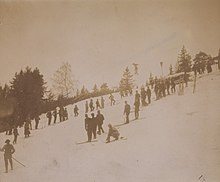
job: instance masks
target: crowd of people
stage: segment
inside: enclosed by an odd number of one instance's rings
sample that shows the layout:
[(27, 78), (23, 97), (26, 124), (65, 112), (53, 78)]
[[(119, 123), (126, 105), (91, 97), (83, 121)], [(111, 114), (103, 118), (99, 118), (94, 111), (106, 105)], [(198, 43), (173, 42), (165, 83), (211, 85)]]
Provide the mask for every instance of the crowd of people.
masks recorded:
[[(138, 86), (135, 92), (133, 106), (134, 104), (134, 118), (135, 120), (139, 118), (140, 106), (145, 107), (152, 103), (152, 90), (155, 95), (155, 101), (160, 99), (176, 92), (176, 90), (183, 91), (185, 85), (187, 88), (189, 79), (189, 75), (183, 73), (177, 80), (173, 77), (163, 78), (152, 78), (147, 81), (146, 85), (141, 87), (139, 91)], [(95, 102), (91, 99), (85, 101), (85, 129), (87, 134), (88, 142), (97, 139), (97, 135), (105, 133), (103, 126), (104, 120), (105, 120), (104, 116), (100, 111), (105, 108), (105, 100), (103, 96), (100, 98), (96, 98)], [(68, 112), (66, 107), (59, 106), (59, 109), (55, 109), (47, 112), (46, 115), (48, 121), (48, 125), (51, 125), (52, 119), (54, 124), (56, 124), (58, 115), (59, 117), (59, 122), (62, 122), (68, 120)], [(0, 148), (0, 150), (4, 152), (4, 157), (6, 173), (8, 172), (8, 165), (10, 162), (11, 169), (13, 169), (12, 154), (16, 151), (11, 143), (10, 145), (10, 140), (6, 140), (3, 148)], [(108, 124), (108, 132), (106, 142), (109, 143), (112, 136), (115, 140), (119, 139), (120, 134), (118, 130), (110, 124)], [(26, 139), (30, 136), (32, 128), (31, 117), (27, 117), (27, 118), (24, 124), (24, 135)], [(129, 124), (130, 120), (131, 107), (125, 99), (124, 111), (123, 113), (125, 116), (125, 124)], [(14, 127), (7, 131), (6, 130), (6, 134), (14, 134), (13, 144), (17, 144), (17, 139), (19, 135), (18, 126), (14, 126)], [(132, 88), (127, 90), (120, 90), (121, 99), (124, 97), (133, 96), (133, 92)], [(204, 73), (204, 67), (196, 65), (193, 68), (195, 75), (198, 73), (200, 74)], [(109, 100), (110, 106), (114, 106), (116, 102), (113, 94), (109, 94)], [(78, 117), (80, 113), (79, 112), (79, 108), (76, 103), (73, 109), (74, 117)], [(37, 130), (39, 125), (40, 119), (39, 115), (37, 115), (33, 118), (35, 122), (35, 129)], [(211, 64), (210, 66), (208, 62), (206, 68), (208, 73), (212, 72)], [(95, 116), (95, 110), (97, 111)], [(178, 89), (175, 87), (178, 86)]]

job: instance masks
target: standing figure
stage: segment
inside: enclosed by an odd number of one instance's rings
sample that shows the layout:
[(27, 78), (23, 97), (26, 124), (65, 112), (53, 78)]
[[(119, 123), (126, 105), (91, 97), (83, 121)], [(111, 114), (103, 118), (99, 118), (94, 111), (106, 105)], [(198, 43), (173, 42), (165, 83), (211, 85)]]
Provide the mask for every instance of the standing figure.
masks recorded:
[(79, 109), (77, 105), (75, 105), (74, 110), (74, 115), (75, 117), (79, 115), (79, 111), (78, 113)]
[(68, 112), (66, 107), (64, 110), (64, 120), (68, 120)]
[(147, 105), (146, 100), (146, 92), (143, 86), (141, 89), (141, 100), (142, 106), (146, 106)]
[(106, 141), (106, 143), (109, 143), (110, 141), (110, 137), (114, 137), (116, 141), (117, 140), (118, 140), (120, 135), (119, 131), (110, 124), (108, 125), (109, 129), (108, 134)]
[(96, 108), (97, 110), (102, 107), (100, 105), (98, 98), (96, 101)]
[(174, 93), (176, 92), (176, 87), (175, 89), (176, 85), (174, 78), (171, 78), (171, 92)]
[(85, 113), (88, 113), (89, 109), (88, 101), (86, 99), (85, 108)]
[(63, 118), (64, 114), (64, 110), (62, 106), (60, 106), (59, 110), (59, 114), (60, 122), (64, 121), (64, 116)]
[(12, 170), (13, 170), (13, 166), (12, 155), (15, 151), (14, 147), (12, 147), (14, 146), (10, 144), (10, 140), (8, 139), (4, 142), (6, 143), (1, 150), (2, 151), (4, 151), (4, 155), (5, 167), (5, 172), (8, 173), (8, 161), (9, 161), (11, 169)]
[(91, 114), (92, 117), (90, 121), (92, 128), (92, 130), (93, 138), (96, 139), (97, 125), (97, 121), (94, 115), (94, 113)]
[(91, 98), (89, 105), (91, 113), (94, 109), (93, 100)]
[(212, 72), (211, 62), (209, 60), (207, 63), (207, 72), (210, 73)]
[(51, 111), (48, 111), (46, 115), (46, 116), (48, 119), (48, 125), (52, 124), (51, 123), (52, 115)]
[(139, 95), (138, 91), (136, 91), (135, 98), (134, 107), (135, 105), (135, 119), (138, 119), (139, 118), (139, 114), (140, 100), (140, 93)]
[(105, 101), (102, 95), (101, 100), (101, 107), (103, 110)]
[(97, 132), (100, 136), (101, 132), (104, 133), (104, 130), (102, 126), (103, 124), (104, 118), (103, 114), (99, 113), (101, 112), (99, 111), (98, 110), (96, 118), (98, 127), (98, 132)]
[(167, 94), (170, 95), (169, 88), (170, 90), (170, 80), (167, 78), (165, 82), (166, 86)]
[(154, 87), (155, 97), (156, 95), (156, 100), (160, 99), (159, 98), (159, 84), (160, 83), (156, 82)]
[(29, 137), (30, 135), (29, 123), (26, 121), (24, 127), (24, 132), (25, 138)]
[(151, 89), (149, 87), (148, 85), (147, 90), (148, 104), (152, 103), (151, 102)]
[(38, 127), (40, 118), (39, 115), (36, 115), (34, 119), (35, 119), (35, 128), (37, 131)]
[(111, 103), (111, 107), (113, 105), (115, 105), (115, 100), (113, 95), (111, 93), (109, 97)]
[(14, 137), (13, 144), (16, 144), (17, 142), (17, 136), (19, 135), (17, 127), (18, 126), (14, 127), (13, 133)]
[(130, 105), (126, 102), (128, 101), (125, 101), (124, 114), (126, 114), (126, 123), (129, 123), (129, 119), (130, 109)]
[(92, 130), (91, 117), (90, 119), (86, 113), (85, 116), (85, 130), (87, 131), (88, 141), (89, 142), (91, 142), (92, 136)]
[(53, 110), (54, 123), (55, 124), (56, 123), (57, 115), (57, 109), (55, 108), (54, 112)]

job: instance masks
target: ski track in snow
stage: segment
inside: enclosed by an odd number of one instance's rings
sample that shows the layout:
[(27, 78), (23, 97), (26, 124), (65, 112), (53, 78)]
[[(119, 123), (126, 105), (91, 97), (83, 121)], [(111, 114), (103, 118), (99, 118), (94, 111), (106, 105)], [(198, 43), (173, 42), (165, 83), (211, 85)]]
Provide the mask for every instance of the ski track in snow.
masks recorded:
[[(105, 133), (97, 137), (97, 142), (88, 143), (77, 145), (76, 143), (87, 141), (87, 137), (84, 127), (84, 101), (77, 104), (80, 109), (80, 114), (78, 118), (73, 116), (73, 105), (68, 106), (69, 120), (52, 126), (47, 126), (45, 114), (41, 116), (40, 125), (41, 130), (31, 130), (31, 137), (26, 140), (23, 136), (23, 129), (19, 130), (18, 144), (15, 145), (16, 152), (13, 156), (27, 166), (25, 168), (14, 161), (14, 170), (5, 175), (4, 170), (3, 152), (0, 157), (0, 182), (71, 182), (75, 181), (80, 182), (175, 182), (195, 182), (199, 181), (216, 182), (220, 182), (220, 116), (219, 112), (220, 98), (220, 72), (216, 72), (200, 77), (197, 82), (196, 93), (192, 93), (192, 83), (191, 81), (181, 97), (177, 93), (153, 102), (149, 106), (141, 108), (140, 115), (140, 119), (134, 120), (134, 113), (131, 113), (130, 117), (132, 121), (128, 124), (124, 125), (125, 119), (123, 115), (124, 101), (128, 100), (129, 104), (133, 107), (133, 97), (129, 97), (120, 99), (119, 94), (115, 94), (116, 99), (118, 104), (111, 107), (109, 101), (108, 96), (104, 96), (106, 108), (100, 111), (105, 115), (104, 127)], [(109, 122), (116, 126), (120, 132), (128, 140), (120, 140), (107, 144), (104, 143), (107, 136), (107, 125)], [(6, 136), (3, 132), (0, 136), (0, 146), (3, 146), (6, 138), (13, 140), (13, 136)]]

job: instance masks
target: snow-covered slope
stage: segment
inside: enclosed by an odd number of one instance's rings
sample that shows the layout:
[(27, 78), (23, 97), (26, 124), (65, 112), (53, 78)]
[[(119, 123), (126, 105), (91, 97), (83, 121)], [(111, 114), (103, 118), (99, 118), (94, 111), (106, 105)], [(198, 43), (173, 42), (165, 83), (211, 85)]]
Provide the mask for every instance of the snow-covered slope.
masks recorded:
[[(131, 122), (127, 125), (122, 125), (125, 121), (123, 114), (124, 100), (127, 100), (133, 106), (133, 97), (125, 98), (121, 100), (118, 95), (115, 95), (117, 101), (116, 105), (111, 107), (107, 96), (105, 97), (106, 101), (106, 108), (101, 111), (105, 117), (105, 121), (104, 128), (106, 133), (98, 137), (98, 141), (96, 142), (81, 144), (75, 144), (87, 140), (87, 136), (84, 128), (84, 102), (78, 104), (80, 107), (81, 112), (79, 117), (73, 117), (73, 106), (68, 106), (69, 113), (71, 112), (69, 120), (49, 127), (46, 126), (45, 115), (41, 119), (41, 127), (44, 129), (33, 130), (30, 139), (24, 139), (23, 134), (23, 130), (20, 130), (20, 134), (14, 157), (25, 164), (25, 168), (14, 161), (14, 170), (5, 175), (4, 170), (3, 154), (0, 158), (0, 182), (74, 182), (151, 182), (190, 182), (199, 181), (220, 182), (220, 116), (219, 112), (220, 100), (220, 72), (216, 72), (209, 75), (203, 76), (198, 79), (195, 95), (192, 92), (192, 82), (185, 90), (184, 95), (180, 96), (174, 94), (157, 101), (153, 101), (151, 105), (140, 109), (140, 119), (133, 121), (134, 113), (131, 113)], [(104, 143), (107, 135), (107, 123), (111, 123), (119, 129), (121, 136), (125, 136), (128, 140), (121, 140), (107, 144)], [(0, 146), (3, 146), (6, 138), (13, 139), (1, 133)]]

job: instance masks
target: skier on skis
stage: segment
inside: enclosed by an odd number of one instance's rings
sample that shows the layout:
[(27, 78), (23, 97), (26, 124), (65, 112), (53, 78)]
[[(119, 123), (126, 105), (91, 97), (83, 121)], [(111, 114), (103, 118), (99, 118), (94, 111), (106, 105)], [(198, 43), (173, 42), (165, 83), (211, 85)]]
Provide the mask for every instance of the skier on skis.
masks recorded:
[(114, 137), (116, 141), (117, 140), (119, 139), (119, 135), (120, 135), (119, 131), (110, 124), (108, 124), (109, 129), (108, 134), (106, 141), (106, 143), (109, 143), (110, 141), (110, 137)]
[(5, 169), (5, 172), (8, 173), (8, 161), (9, 161), (11, 168), (11, 170), (13, 170), (13, 166), (12, 155), (15, 151), (15, 150), (12, 144), (10, 144), (10, 140), (8, 139), (4, 142), (7, 143), (3, 146), (2, 150), (1, 148), (0, 150), (4, 152)]

